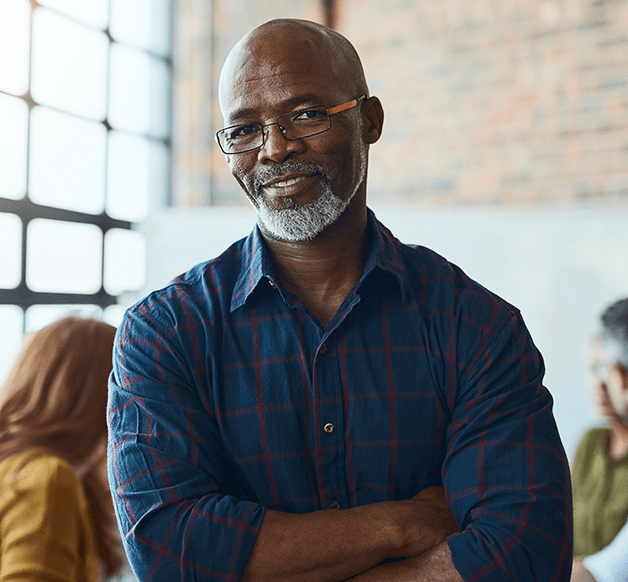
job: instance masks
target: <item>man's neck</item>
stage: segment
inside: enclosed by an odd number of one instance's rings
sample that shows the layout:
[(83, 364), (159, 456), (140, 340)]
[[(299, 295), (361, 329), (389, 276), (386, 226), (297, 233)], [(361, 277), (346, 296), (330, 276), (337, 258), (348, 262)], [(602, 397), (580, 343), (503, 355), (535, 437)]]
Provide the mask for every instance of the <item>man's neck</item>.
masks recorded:
[(299, 242), (280, 241), (264, 235), (282, 285), (300, 299), (320, 321), (322, 325), (326, 328), (351, 289), (357, 284), (363, 273), (368, 253), (367, 236), (367, 214), (365, 204), (356, 209), (350, 205), (337, 222), (311, 241)]

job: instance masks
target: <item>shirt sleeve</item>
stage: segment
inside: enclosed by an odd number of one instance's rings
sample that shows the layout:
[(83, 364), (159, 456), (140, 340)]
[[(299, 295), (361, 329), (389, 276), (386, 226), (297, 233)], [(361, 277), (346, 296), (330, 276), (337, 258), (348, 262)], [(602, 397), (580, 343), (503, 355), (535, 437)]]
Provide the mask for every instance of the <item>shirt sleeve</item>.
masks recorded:
[(570, 578), (573, 550), (571, 487), (568, 464), (552, 413), (553, 398), (542, 384), (544, 369), (542, 357), (535, 347), (518, 312), (507, 314), (488, 328), (476, 353), (465, 366), (459, 365), (448, 437), (448, 447), (443, 469), (443, 478), (447, 498), (462, 531), (447, 538), (454, 565), (464, 580), (488, 582), (546, 580), (567, 582)]
[[(207, 389), (199, 387), (199, 377), (211, 373), (211, 362), (205, 362), (192, 335), (195, 324), (159, 323), (145, 310), (137, 309), (126, 316), (117, 336), (114, 351), (114, 366), (110, 381), (108, 420), (110, 432), (108, 470), (115, 508), (129, 561), (138, 579), (148, 581), (223, 581), (236, 582), (241, 579), (264, 514), (264, 506), (227, 495), (229, 477), (228, 464), (222, 448), (219, 427), (208, 403)], [(185, 349), (181, 337), (191, 344)]]
[(620, 531), (610, 544), (598, 552), (583, 559), (583, 566), (590, 572), (597, 582), (628, 582), (628, 522)]
[[(61, 460), (43, 454), (30, 460), (19, 468), (15, 482), (15, 500), (10, 504), (2, 519), (0, 552), (2, 557), (1, 579), (8, 582), (29, 582), (33, 580), (44, 582), (65, 582), (78, 579), (82, 570), (81, 547), (86, 543), (81, 501), (85, 499), (80, 482), (72, 469)], [(90, 580), (95, 580), (96, 573), (95, 569)]]

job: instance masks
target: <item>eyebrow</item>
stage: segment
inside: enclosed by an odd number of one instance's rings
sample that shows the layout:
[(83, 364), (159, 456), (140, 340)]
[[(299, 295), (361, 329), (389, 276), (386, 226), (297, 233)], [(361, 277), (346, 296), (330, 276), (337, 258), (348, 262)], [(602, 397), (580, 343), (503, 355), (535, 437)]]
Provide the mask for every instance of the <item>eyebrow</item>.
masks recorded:
[[(283, 108), (289, 108), (298, 105), (302, 105), (307, 103), (312, 104), (319, 102), (320, 98), (319, 96), (313, 93), (307, 93), (292, 97), (281, 102), (278, 104)], [(257, 110), (250, 108), (244, 108), (236, 110), (229, 118), (230, 122), (236, 121), (244, 118), (253, 116), (257, 114)], [(318, 103), (318, 105), (322, 105), (322, 103)]]

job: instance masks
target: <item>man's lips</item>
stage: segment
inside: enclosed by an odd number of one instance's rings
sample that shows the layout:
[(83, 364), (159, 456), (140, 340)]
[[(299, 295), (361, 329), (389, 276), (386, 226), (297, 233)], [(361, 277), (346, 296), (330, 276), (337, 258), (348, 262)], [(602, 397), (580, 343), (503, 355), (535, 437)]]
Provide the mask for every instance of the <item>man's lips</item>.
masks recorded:
[(318, 180), (319, 178), (317, 174), (311, 173), (309, 174), (288, 174), (275, 177), (262, 184), (261, 189), (264, 189), (268, 193), (281, 196), (290, 196), (299, 192), (302, 188), (307, 186), (309, 181), (314, 178)]
[(261, 185), (263, 187), (281, 188), (294, 185), (310, 177), (314, 177), (314, 174), (285, 174), (287, 175), (278, 176), (269, 180)]

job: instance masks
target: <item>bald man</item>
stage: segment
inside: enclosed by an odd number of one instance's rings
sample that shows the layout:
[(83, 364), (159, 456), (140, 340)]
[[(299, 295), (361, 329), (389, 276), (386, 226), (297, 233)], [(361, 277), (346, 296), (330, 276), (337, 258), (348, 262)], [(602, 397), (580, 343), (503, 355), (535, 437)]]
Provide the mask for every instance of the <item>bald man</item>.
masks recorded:
[(337, 32), (307, 21), (279, 20), (266, 23), (245, 36), (229, 54), (220, 77), (219, 96), (225, 124), (216, 137), (234, 177), (255, 208), (259, 221), (250, 236), (233, 244), (224, 254), (192, 269), (130, 308), (118, 333), (109, 400), (110, 445), (109, 476), (128, 556), (139, 580), (354, 582), (568, 580), (573, 557), (569, 470), (552, 415), (552, 398), (542, 384), (544, 366), (517, 309), (468, 278), (460, 269), (426, 248), (400, 244), (366, 206), (366, 187), (369, 147), (380, 139), (384, 116), (380, 100), (370, 95), (359, 58), (351, 44)]

